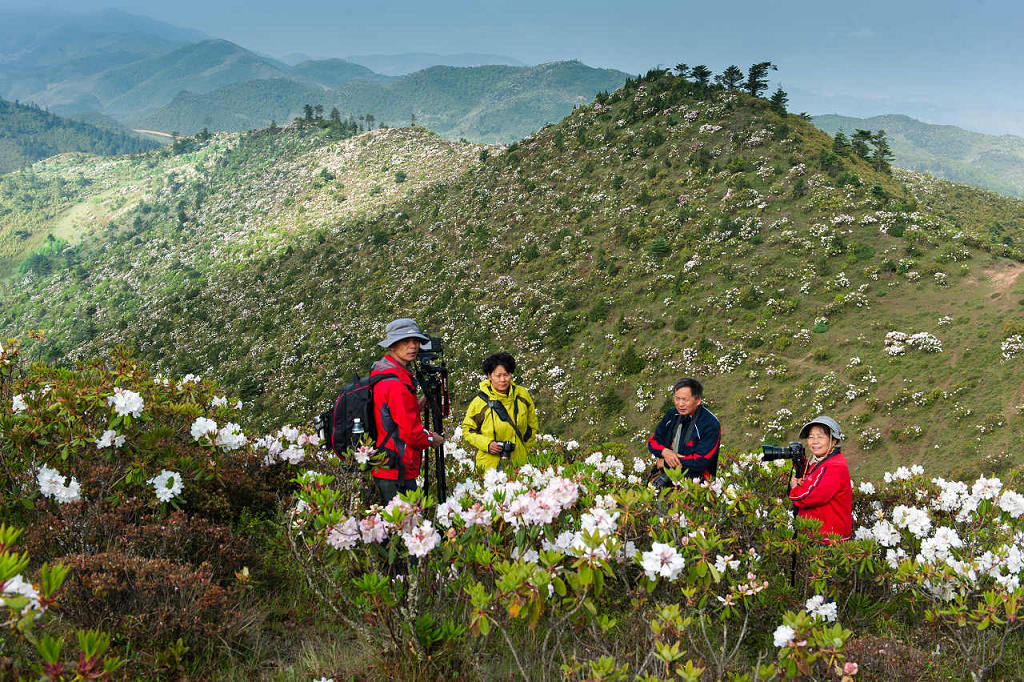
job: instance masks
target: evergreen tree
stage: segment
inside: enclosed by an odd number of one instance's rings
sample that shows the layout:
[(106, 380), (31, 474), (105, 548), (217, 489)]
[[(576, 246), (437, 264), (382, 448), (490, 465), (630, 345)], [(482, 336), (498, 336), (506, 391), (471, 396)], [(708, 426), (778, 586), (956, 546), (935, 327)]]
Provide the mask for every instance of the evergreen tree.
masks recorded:
[(687, 64), (683, 63), (679, 63), (674, 67), (678, 77), (685, 81), (690, 73), (690, 68)]
[(332, 123), (339, 124), (341, 123), (341, 119), (339, 110), (335, 106), (330, 113), (330, 119)]
[(746, 91), (753, 96), (759, 97), (768, 85), (768, 74), (769, 70), (777, 70), (777, 67), (771, 61), (760, 62), (749, 67), (746, 82), (742, 85)]
[(705, 65), (700, 64), (693, 67), (690, 72), (691, 77), (696, 85), (702, 88), (706, 88), (708, 85), (713, 72)]
[(322, 104), (317, 104), (314, 108), (315, 120), (319, 121), (323, 120), (323, 114), (324, 108)]
[(720, 74), (715, 77), (716, 83), (726, 90), (735, 90), (743, 81), (743, 74), (740, 68), (734, 65), (730, 65)]
[(366, 117), (367, 125), (367, 129), (372, 129), (375, 120), (375, 116), (371, 114), (367, 114)]
[(858, 156), (864, 159), (868, 159), (870, 153), (869, 144), (872, 140), (872, 130), (856, 129), (851, 142), (853, 152)]
[(890, 163), (894, 158), (884, 130), (879, 130), (871, 136), (871, 141), (874, 147), (870, 160), (875, 169), (884, 172), (890, 172), (891, 168)]
[(772, 110), (781, 116), (786, 115), (787, 111), (786, 106), (788, 103), (788, 94), (782, 89), (781, 84), (772, 95), (769, 101), (771, 105)]
[(833, 140), (832, 152), (839, 156), (848, 156), (852, 151), (849, 140), (841, 128), (836, 134)]
[(313, 113), (314, 113), (312, 105), (307, 103), (303, 106), (304, 118), (305, 121), (310, 122), (313, 120)]

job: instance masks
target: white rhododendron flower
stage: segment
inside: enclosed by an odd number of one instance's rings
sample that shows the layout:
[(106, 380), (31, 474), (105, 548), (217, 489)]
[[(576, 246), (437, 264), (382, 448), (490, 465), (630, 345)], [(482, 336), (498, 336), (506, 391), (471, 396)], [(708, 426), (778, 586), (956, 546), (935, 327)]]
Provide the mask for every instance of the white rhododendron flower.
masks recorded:
[(814, 619), (820, 619), (829, 622), (835, 622), (837, 618), (837, 606), (835, 602), (826, 602), (822, 595), (816, 595), (807, 600), (805, 607), (806, 612)]
[(998, 503), (1001, 510), (1005, 512), (1015, 519), (1019, 518), (1024, 512), (1024, 496), (1012, 490), (1007, 490), (1001, 496)]
[[(280, 453), (280, 459), (294, 465), (301, 463), (306, 455), (304, 449), (300, 446), (292, 444)], [(235, 448), (226, 448), (229, 449), (237, 449)]]
[(218, 433), (218, 426), (214, 420), (204, 417), (198, 417), (193, 423), (191, 427), (190, 432), (194, 440), (198, 441), (207, 436), (212, 438)]
[(786, 647), (793, 643), (795, 638), (796, 632), (792, 627), (785, 625), (781, 625), (773, 632), (773, 639), (775, 647)]
[(1002, 489), (1002, 483), (999, 478), (995, 478), (987, 479), (981, 476), (975, 483), (972, 488), (972, 495), (981, 499), (996, 499), (999, 495)]
[(67, 483), (67, 478), (54, 469), (42, 466), (37, 473), (37, 482), (40, 488), (40, 492), (44, 497), (51, 498), (63, 504), (81, 501), (81, 487), (76, 478), (72, 477), (70, 483)]
[(651, 550), (642, 554), (640, 563), (648, 578), (653, 580), (660, 576), (675, 582), (685, 565), (685, 561), (673, 546), (663, 543), (655, 542)]
[(13, 396), (12, 401), (12, 411), (15, 413), (20, 413), (26, 411), (28, 406), (22, 394), (18, 394)]
[(927, 534), (931, 527), (931, 520), (926, 510), (921, 509), (914, 507), (908, 507), (904, 505), (898, 505), (893, 511), (893, 520), (896, 525), (900, 527), (908, 530), (917, 537), (921, 538)]
[(865, 481), (859, 484), (858, 489), (862, 493), (868, 495), (874, 494), (876, 491), (874, 485), (870, 482)]
[(900, 544), (901, 537), (899, 531), (887, 520), (881, 518), (871, 529), (870, 535), (881, 547), (893, 547)]
[(154, 488), (158, 499), (162, 502), (168, 502), (179, 495), (183, 489), (183, 480), (181, 474), (177, 472), (166, 470), (162, 470), (158, 475), (148, 481)]
[(67, 478), (63, 476), (56, 470), (42, 465), (37, 474), (37, 482), (40, 488), (40, 493), (47, 498), (52, 497), (56, 494), (57, 490), (63, 487)]
[(115, 412), (119, 416), (130, 416), (134, 418), (141, 416), (144, 406), (144, 401), (139, 393), (119, 387), (115, 387), (113, 395), (107, 398), (108, 405), (112, 406)]
[(54, 498), (59, 502), (63, 504), (77, 502), (81, 500), (80, 490), (81, 491), (80, 483), (73, 476), (70, 481), (66, 486), (62, 486), (54, 492)]
[(40, 601), (40, 593), (32, 584), (24, 580), (20, 573), (5, 581), (2, 594), (11, 597), (18, 596), (26, 598), (30, 601), (21, 611), (22, 615), (30, 610), (40, 610), (41, 606)]
[(118, 435), (116, 431), (108, 429), (104, 431), (100, 438), (95, 441), (98, 449), (104, 449), (109, 447), (118, 448), (122, 446), (126, 441), (126, 437), (122, 435)]
[(236, 450), (241, 448), (247, 443), (247, 439), (241, 431), (241, 427), (237, 423), (229, 422), (216, 433), (215, 445), (223, 447), (226, 450)]

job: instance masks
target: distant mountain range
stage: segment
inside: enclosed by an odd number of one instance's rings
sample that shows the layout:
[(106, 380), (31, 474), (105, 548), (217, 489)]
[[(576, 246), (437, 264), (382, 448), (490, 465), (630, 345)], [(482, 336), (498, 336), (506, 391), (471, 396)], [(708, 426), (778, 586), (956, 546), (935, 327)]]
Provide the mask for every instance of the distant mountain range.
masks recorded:
[(859, 129), (886, 130), (895, 157), (894, 166), (927, 172), (938, 177), (987, 189), (1004, 194), (1024, 197), (1024, 138), (1010, 135), (995, 136), (968, 131), (955, 126), (930, 124), (902, 115), (889, 115), (866, 118), (857, 118), (834, 115), (822, 115), (812, 118), (816, 126), (832, 135), (842, 128), (848, 135)]
[(526, 66), (523, 62), (507, 56), (471, 53), (454, 54), (414, 53), (386, 55), (357, 55), (345, 57), (347, 61), (362, 65), (380, 74), (395, 76), (405, 75), (435, 66), (445, 66), (468, 67), (496, 65)]
[[(394, 127), (416, 123), (452, 138), (464, 137), (475, 141), (508, 143), (529, 134), (547, 123), (557, 121), (579, 104), (589, 103), (598, 92), (615, 90), (628, 78), (624, 72), (592, 68), (576, 61), (552, 63), (533, 67), (493, 66), (462, 68), (438, 66), (392, 80), (353, 80), (336, 89), (285, 79), (264, 79), (235, 83), (204, 94), (180, 93), (174, 100), (137, 120), (137, 128), (193, 134), (205, 127), (211, 130), (239, 130), (266, 126), (272, 121), (285, 122), (299, 114), (306, 103), (323, 106), (328, 114), (335, 106), (343, 117), (372, 114), (377, 122)], [(310, 65), (307, 74), (319, 70)]]
[(361, 63), (343, 59), (309, 59), (295, 53), (280, 61), (229, 42), (122, 12), (112, 11), (87, 15), (64, 15), (52, 12), (0, 14), (0, 97), (43, 105), (53, 113), (102, 121), (113, 119), (126, 127), (189, 134), (203, 130), (244, 130), (292, 120), (307, 103), (355, 117), (370, 114), (377, 123), (394, 126), (418, 123), (450, 137), (463, 137), (486, 142), (511, 142), (565, 116), (574, 106), (591, 101), (598, 92), (615, 90), (625, 82), (627, 73), (590, 67), (574, 61), (526, 67), (513, 58), (484, 54), (443, 55), (424, 53), (360, 56)]
[(36, 107), (17, 104), (0, 99), (0, 174), (6, 173), (59, 153), (70, 152), (84, 152), (106, 155), (139, 153), (157, 148), (159, 144), (112, 129), (56, 116)]

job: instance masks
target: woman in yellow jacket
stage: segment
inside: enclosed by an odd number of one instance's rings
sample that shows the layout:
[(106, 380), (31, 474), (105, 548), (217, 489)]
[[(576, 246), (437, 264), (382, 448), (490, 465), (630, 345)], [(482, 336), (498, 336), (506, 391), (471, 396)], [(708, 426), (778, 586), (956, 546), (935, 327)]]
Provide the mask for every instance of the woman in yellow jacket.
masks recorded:
[(515, 444), (509, 459), (514, 466), (527, 463), (530, 445), (536, 438), (538, 423), (534, 404), (528, 390), (511, 382), (516, 365), (514, 358), (509, 353), (496, 353), (483, 360), (483, 373), (487, 378), (480, 383), (480, 393), (471, 401), (462, 425), (463, 439), (477, 449), (476, 460), (477, 467), (485, 470), (495, 468), (502, 464), (502, 444), (506, 442)]

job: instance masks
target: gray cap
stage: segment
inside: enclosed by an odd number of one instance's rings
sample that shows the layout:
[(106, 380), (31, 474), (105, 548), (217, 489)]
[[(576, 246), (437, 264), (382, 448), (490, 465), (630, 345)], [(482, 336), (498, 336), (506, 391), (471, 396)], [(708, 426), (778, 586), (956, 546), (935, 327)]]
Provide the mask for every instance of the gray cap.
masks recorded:
[(399, 341), (409, 338), (417, 338), (423, 341), (430, 341), (429, 337), (423, 334), (415, 321), (409, 318), (400, 318), (388, 323), (385, 329), (386, 338), (378, 343), (379, 346), (387, 348)]
[(831, 434), (835, 440), (840, 441), (844, 438), (841, 428), (838, 422), (831, 417), (822, 415), (815, 418), (803, 426), (800, 432), (799, 438), (803, 439), (808, 437), (810, 430), (813, 425), (817, 425), (825, 427)]

